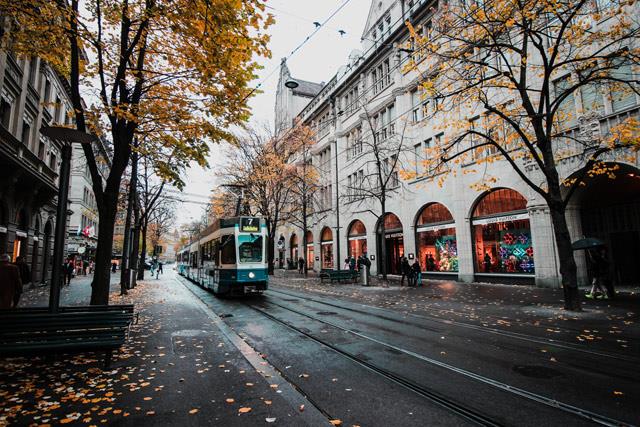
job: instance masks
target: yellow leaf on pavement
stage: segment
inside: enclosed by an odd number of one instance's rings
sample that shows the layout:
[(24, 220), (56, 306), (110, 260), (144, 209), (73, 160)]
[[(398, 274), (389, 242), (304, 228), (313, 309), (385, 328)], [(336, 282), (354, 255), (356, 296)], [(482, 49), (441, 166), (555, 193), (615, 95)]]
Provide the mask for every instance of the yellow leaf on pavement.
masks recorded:
[(240, 413), (247, 413), (251, 411), (253, 409), (249, 407), (242, 407), (237, 411)]

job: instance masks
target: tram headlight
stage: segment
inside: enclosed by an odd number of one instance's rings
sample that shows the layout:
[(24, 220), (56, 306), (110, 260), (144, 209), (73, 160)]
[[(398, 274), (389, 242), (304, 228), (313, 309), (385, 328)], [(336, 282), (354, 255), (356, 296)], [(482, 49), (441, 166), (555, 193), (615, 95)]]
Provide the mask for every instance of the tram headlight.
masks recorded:
[(251, 279), (255, 278), (255, 273), (253, 272), (249, 272), (248, 275), (249, 278)]

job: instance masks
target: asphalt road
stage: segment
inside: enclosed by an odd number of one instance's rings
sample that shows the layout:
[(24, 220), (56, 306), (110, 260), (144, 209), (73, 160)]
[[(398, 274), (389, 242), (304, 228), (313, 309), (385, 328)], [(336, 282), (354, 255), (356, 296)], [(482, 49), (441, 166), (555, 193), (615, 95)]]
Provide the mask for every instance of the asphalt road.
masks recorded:
[[(220, 299), (182, 278), (178, 278), (210, 311), (255, 350), (328, 420), (341, 419), (344, 425), (374, 426), (447, 425), (634, 425), (640, 423), (640, 373), (638, 369), (640, 355), (601, 342), (580, 344), (575, 341), (576, 331), (564, 327), (552, 340), (538, 325), (522, 323), (514, 330), (489, 326), (480, 318), (475, 322), (463, 321), (453, 307), (446, 317), (440, 312), (413, 314), (400, 309), (378, 307), (355, 300), (271, 285), (271, 289), (262, 296)], [(503, 321), (508, 324), (511, 319), (503, 314)]]

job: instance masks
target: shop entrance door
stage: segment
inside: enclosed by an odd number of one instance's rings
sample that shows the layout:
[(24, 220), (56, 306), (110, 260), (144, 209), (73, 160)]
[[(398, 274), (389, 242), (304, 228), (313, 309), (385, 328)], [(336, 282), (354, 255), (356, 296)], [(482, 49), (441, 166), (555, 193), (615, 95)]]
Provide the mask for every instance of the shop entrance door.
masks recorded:
[(386, 269), (388, 274), (392, 274), (397, 275), (401, 274), (400, 259), (404, 254), (404, 249), (403, 236), (399, 236), (389, 237), (389, 235), (386, 239)]

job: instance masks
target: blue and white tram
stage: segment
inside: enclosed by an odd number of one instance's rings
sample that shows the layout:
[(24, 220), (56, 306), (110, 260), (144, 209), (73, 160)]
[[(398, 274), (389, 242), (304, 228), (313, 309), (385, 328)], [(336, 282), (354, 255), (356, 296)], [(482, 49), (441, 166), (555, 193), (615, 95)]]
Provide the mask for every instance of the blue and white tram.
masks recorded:
[(254, 217), (233, 217), (218, 220), (201, 234), (198, 239), (180, 251), (181, 259), (185, 259), (184, 253), (188, 251), (187, 262), (182, 261), (182, 274), (203, 287), (211, 290), (217, 295), (239, 295), (263, 291), (268, 288), (268, 283), (266, 245), (267, 244), (266, 225), (262, 219)]

